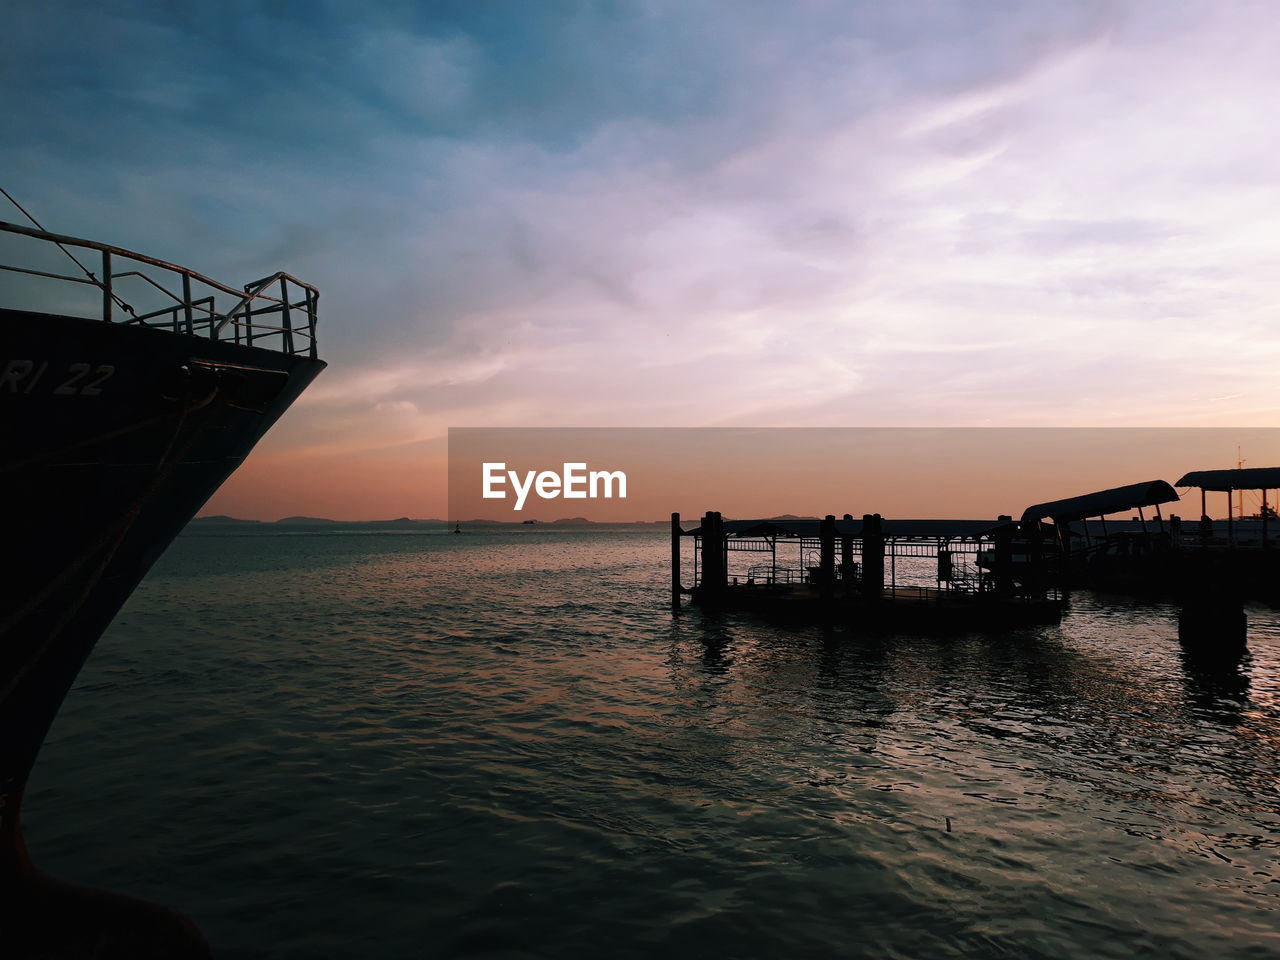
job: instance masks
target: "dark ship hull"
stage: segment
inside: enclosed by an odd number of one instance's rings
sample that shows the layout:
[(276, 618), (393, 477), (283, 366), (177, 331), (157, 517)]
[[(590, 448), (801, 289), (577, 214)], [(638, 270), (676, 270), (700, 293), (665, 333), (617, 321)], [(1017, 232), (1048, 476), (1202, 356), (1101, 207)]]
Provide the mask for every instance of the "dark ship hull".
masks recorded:
[(168, 910), (121, 896), (79, 888), (45, 877), (29, 861), (21, 838), (19, 819), (23, 788), (56, 712), (101, 634), (157, 558), (324, 366), (315, 356), (245, 345), (234, 328), (221, 340), (211, 320), (203, 337), (175, 322), (167, 327), (0, 309), (0, 496), (5, 507), (5, 546), (9, 559), (0, 614), (0, 956), (203, 956), (208, 950), (190, 922)]
[[(0, 787), (6, 795), (21, 787), (57, 708), (99, 635), (171, 540), (239, 465), (265, 432), (325, 365), (321, 361), (232, 344), (74, 318), (0, 311), (4, 346), (13, 358), (33, 361), (33, 374), (0, 391), (0, 446), (7, 460), (0, 477), (0, 497), (9, 508), (5, 526), (15, 567), (8, 576), (0, 652), (0, 731)], [(95, 394), (57, 392), (68, 380), (71, 367), (90, 366), (81, 382), (89, 384), (98, 368), (111, 368)]]

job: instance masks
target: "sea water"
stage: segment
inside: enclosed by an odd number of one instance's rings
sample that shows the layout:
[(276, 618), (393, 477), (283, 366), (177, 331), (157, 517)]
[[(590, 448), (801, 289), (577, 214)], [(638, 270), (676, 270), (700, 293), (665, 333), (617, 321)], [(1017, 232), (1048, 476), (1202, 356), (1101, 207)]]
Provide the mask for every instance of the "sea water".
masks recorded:
[(115, 620), (72, 690), (36, 766), (24, 814), (32, 856), (54, 875), (157, 900), (191, 914), (223, 958), (971, 957), (1262, 957), (1280, 954), (1280, 614), (1252, 609), (1248, 654), (1239, 664), (1200, 664), (1179, 649), (1175, 607), (1078, 593), (1061, 627), (930, 638), (771, 625), (746, 616), (669, 612), (668, 537), (658, 528), (528, 529), (460, 535), (374, 527), (201, 526), (179, 537)]

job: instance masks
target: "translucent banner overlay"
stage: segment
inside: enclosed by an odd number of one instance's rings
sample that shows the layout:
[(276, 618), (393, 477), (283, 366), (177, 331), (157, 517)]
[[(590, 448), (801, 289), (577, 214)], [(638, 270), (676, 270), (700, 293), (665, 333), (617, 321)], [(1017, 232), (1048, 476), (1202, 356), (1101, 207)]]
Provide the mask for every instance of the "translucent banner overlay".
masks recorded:
[[(579, 519), (597, 523), (668, 522), (673, 511), (691, 518), (712, 510), (732, 518), (881, 514), (886, 517), (980, 519), (1019, 515), (1030, 505), (1152, 480), (1175, 483), (1192, 471), (1280, 466), (1280, 428), (453, 428), (449, 434), (449, 522), (543, 523)], [(1165, 511), (1193, 519), (1201, 514), (1200, 490), (1187, 487)], [(1233, 494), (1233, 511), (1253, 515), (1261, 509), (1260, 491)], [(1207, 501), (1210, 516), (1226, 516), (1226, 492), (1210, 492)]]

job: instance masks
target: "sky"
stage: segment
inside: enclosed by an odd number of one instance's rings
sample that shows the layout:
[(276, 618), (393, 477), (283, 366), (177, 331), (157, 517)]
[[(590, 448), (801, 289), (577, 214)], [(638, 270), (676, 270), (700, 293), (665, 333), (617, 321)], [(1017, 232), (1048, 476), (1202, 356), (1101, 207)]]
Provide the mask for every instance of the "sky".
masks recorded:
[(443, 514), (446, 429), (483, 426), (1270, 426), (1280, 422), (1277, 262), (1280, 251), (1280, 127), (1272, 121), (1280, 74), (1280, 23), (1270, 2), (1114, 2), (639, 0), (631, 2), (91, 3), (11, 1), (0, 41), (0, 182), (50, 228), (173, 260), (234, 285), (283, 269), (321, 288), (321, 354), (331, 365), (204, 511), (260, 519), (300, 514), (349, 519)]

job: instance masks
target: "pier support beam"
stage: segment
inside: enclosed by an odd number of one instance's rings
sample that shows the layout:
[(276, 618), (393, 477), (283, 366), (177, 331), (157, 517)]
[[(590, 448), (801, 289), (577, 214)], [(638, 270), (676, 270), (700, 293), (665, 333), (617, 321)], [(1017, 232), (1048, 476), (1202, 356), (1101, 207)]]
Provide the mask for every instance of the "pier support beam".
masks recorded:
[(835, 574), (835, 551), (836, 527), (834, 515), (827, 515), (820, 521), (819, 532), (819, 592), (822, 602), (830, 602), (834, 596)]
[(862, 539), (862, 592), (865, 599), (875, 602), (881, 598), (884, 585), (884, 571), (885, 549), (881, 514), (868, 514), (863, 516)]
[(681, 541), (682, 533), (679, 513), (674, 511), (671, 515), (671, 605), (673, 610), (679, 611), (681, 602)]
[(1000, 515), (997, 519), (1002, 525), (994, 532), (994, 567), (993, 572), (995, 592), (997, 596), (1007, 597), (1014, 594), (1014, 583), (1012, 575), (1012, 540), (1013, 536), (1012, 517), (1008, 515)]
[[(1068, 566), (1071, 558), (1071, 549), (1069, 523), (1054, 517), (1055, 532), (1058, 543), (1059, 550), (1064, 566)], [(1108, 537), (1105, 516), (1102, 521), (1103, 536), (1104, 540)]]
[(718, 512), (708, 511), (702, 519), (700, 543), (702, 567), (702, 574), (700, 586), (704, 595), (711, 597), (722, 596), (727, 586), (727, 568), (723, 526), (723, 520)]
[(843, 590), (845, 594), (851, 593), (853, 588), (853, 573), (854, 567), (852, 557), (852, 537), (848, 531), (853, 519), (852, 515), (845, 513), (842, 518), (846, 523), (846, 530), (844, 535), (840, 537), (840, 567)]

